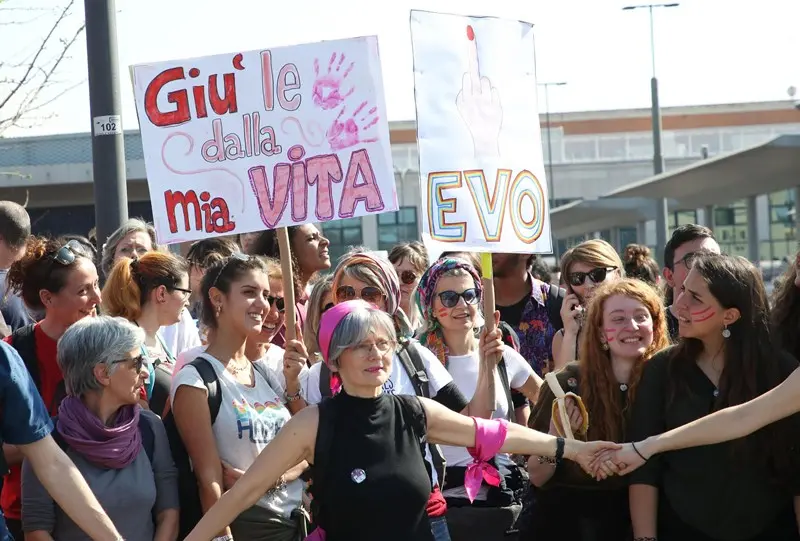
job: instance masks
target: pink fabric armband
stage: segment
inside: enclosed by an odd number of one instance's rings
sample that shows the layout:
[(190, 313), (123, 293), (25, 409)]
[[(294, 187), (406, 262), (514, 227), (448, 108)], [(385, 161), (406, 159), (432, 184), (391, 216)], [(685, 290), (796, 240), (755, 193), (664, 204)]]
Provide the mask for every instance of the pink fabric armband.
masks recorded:
[(500, 450), (506, 438), (508, 429), (508, 421), (504, 419), (489, 420), (473, 417), (476, 429), (475, 446), (467, 449), (475, 461), (466, 467), (464, 485), (470, 502), (474, 501), (483, 481), (492, 486), (499, 486), (501, 481), (499, 473), (495, 467), (488, 463)]

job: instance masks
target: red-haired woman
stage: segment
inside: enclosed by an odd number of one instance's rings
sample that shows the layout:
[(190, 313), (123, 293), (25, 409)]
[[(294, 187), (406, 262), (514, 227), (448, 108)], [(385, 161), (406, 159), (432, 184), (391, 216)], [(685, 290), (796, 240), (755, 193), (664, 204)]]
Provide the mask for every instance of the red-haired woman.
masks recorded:
[[(631, 403), (635, 398), (644, 363), (655, 353), (669, 345), (664, 308), (658, 293), (650, 286), (638, 280), (625, 279), (604, 285), (596, 290), (583, 326), (578, 361), (570, 363), (556, 375), (563, 390), (580, 396), (588, 414), (588, 431), (583, 431), (584, 420), (578, 408), (571, 402), (567, 401), (571, 427), (576, 436), (618, 442), (626, 442)], [(627, 479), (612, 477), (599, 482), (566, 463), (557, 465), (547, 457), (530, 457), (528, 464), (530, 479), (534, 487), (535, 508), (529, 533), (523, 539), (559, 539), (563, 541), (584, 541), (595, 540), (624, 541), (630, 537)], [(559, 435), (551, 416), (554, 394), (548, 387), (542, 390), (531, 417), (530, 427), (542, 432)]]

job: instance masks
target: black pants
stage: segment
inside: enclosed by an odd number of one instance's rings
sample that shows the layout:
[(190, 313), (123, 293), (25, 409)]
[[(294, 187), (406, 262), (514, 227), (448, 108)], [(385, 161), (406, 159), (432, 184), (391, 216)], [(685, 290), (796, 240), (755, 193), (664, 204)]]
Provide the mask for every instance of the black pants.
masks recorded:
[(21, 520), (15, 519), (5, 518), (7, 528), (9, 533), (15, 541), (24, 541), (24, 534), (22, 530), (22, 525)]
[[(662, 495), (659, 507), (658, 524), (658, 541), (718, 541), (693, 527), (682, 520)], [(760, 534), (742, 541), (800, 541), (800, 535), (793, 507), (789, 507), (777, 515), (773, 521)]]

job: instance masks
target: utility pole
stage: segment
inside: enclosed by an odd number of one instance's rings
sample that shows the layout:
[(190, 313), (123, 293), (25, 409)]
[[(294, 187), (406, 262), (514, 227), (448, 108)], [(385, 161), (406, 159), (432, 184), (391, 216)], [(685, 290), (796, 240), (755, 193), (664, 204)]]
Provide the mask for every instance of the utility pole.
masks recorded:
[(126, 169), (121, 113), (115, 0), (84, 0), (92, 134), (92, 149), (96, 234), (99, 249), (109, 237), (128, 217)]

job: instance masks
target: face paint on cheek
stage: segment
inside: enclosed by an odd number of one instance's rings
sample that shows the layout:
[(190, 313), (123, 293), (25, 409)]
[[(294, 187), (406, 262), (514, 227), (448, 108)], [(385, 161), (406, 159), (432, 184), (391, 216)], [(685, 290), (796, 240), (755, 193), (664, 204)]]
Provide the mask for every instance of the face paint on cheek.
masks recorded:
[(438, 316), (441, 317), (445, 317), (449, 315), (449, 310), (446, 308), (440, 308), (438, 311)]
[(612, 328), (610, 329), (604, 329), (604, 331), (606, 335), (606, 340), (607, 342), (611, 342), (615, 341), (613, 334), (617, 333), (617, 329)]
[(706, 309), (699, 311), (690, 313), (692, 317), (693, 322), (697, 323), (698, 322), (703, 322), (710, 319), (716, 315), (712, 307), (707, 307)]

